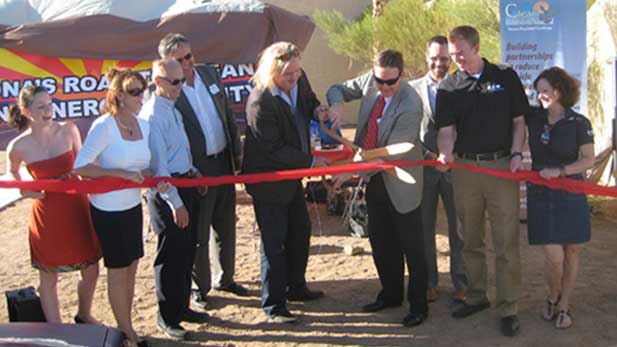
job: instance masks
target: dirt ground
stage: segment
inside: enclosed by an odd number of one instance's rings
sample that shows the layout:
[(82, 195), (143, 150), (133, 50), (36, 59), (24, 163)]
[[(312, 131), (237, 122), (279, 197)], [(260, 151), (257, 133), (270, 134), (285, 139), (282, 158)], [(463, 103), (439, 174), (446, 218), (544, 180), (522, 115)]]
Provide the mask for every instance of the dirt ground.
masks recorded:
[[(593, 220), (593, 238), (581, 251), (582, 263), (572, 308), (574, 326), (562, 332), (540, 318), (541, 305), (545, 297), (542, 271), (543, 261), (541, 248), (528, 246), (525, 224), (521, 224), (521, 252), (523, 264), (523, 290), (519, 308), (522, 331), (516, 338), (502, 337), (499, 332), (499, 316), (494, 308), (463, 320), (450, 318), (452, 288), (449, 276), (449, 257), (444, 216), (439, 214), (437, 241), (441, 298), (430, 306), (430, 317), (424, 324), (415, 328), (404, 328), (399, 324), (406, 311), (405, 307), (390, 309), (374, 314), (361, 313), (360, 307), (374, 299), (379, 287), (367, 239), (352, 238), (340, 224), (340, 218), (327, 215), (324, 205), (309, 204), (313, 225), (310, 256), (307, 277), (311, 288), (323, 290), (326, 294), (323, 299), (305, 304), (290, 304), (291, 311), (300, 315), (300, 323), (293, 325), (278, 325), (267, 322), (259, 306), (259, 240), (250, 199), (238, 185), (238, 225), (236, 280), (250, 289), (250, 297), (238, 297), (223, 292), (211, 291), (209, 302), (210, 321), (204, 325), (184, 324), (192, 333), (188, 342), (170, 341), (157, 331), (155, 291), (152, 265), (156, 242), (152, 234), (145, 232), (146, 256), (140, 261), (133, 312), (135, 328), (155, 346), (394, 346), (423, 345), (448, 346), (617, 346), (617, 220), (614, 201), (602, 201)], [(27, 221), (31, 201), (22, 200), (0, 211), (0, 254), (4, 260), (0, 264), (0, 290), (5, 291), (28, 286), (37, 286), (38, 274), (30, 265), (27, 235)], [(76, 292), (77, 272), (62, 275), (58, 286), (63, 320), (69, 323), (76, 311)], [(106, 295), (106, 271), (102, 270), (95, 296), (94, 315), (108, 325), (115, 326)], [(489, 249), (489, 297), (494, 300), (494, 252)], [(360, 255), (350, 256), (342, 252), (346, 245), (361, 247), (365, 250)], [(0, 300), (0, 322), (8, 322), (8, 317), (5, 300)], [(4, 153), (0, 153), (0, 172), (4, 172)]]

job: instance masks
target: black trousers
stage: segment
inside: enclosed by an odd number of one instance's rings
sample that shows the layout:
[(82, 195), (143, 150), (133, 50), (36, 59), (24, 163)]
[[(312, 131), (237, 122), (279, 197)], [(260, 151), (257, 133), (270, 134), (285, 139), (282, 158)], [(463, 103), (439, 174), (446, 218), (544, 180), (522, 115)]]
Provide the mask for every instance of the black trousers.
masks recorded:
[(171, 325), (178, 324), (187, 310), (189, 303), (191, 284), (191, 274), (195, 252), (199, 204), (199, 197), (195, 188), (178, 188), (179, 194), (189, 214), (189, 225), (185, 228), (178, 227), (174, 222), (171, 207), (158, 194), (148, 197), (148, 205), (152, 227), (158, 236), (157, 253), (154, 264), (156, 291), (159, 310), (159, 314), (166, 324)]
[(286, 204), (268, 203), (254, 199), (253, 201), (256, 219), (260, 229), (261, 239), (261, 275), (262, 279), (261, 304), (266, 314), (274, 314), (286, 310), (287, 289), (301, 288), (306, 285), (305, 274), (308, 260), (311, 229), (311, 225), (301, 185), (299, 184), (292, 201)]
[(382, 288), (377, 298), (389, 303), (397, 304), (402, 302), (404, 291), (404, 263), (406, 262), (409, 274), (407, 298), (410, 304), (410, 312), (422, 314), (428, 313), (427, 296), (427, 271), (425, 259), (421, 210), (420, 206), (410, 212), (402, 214), (395, 209), (387, 193), (381, 173), (372, 176), (367, 188), (367, 204), (369, 219), (368, 228), (373, 258), (378, 274)]

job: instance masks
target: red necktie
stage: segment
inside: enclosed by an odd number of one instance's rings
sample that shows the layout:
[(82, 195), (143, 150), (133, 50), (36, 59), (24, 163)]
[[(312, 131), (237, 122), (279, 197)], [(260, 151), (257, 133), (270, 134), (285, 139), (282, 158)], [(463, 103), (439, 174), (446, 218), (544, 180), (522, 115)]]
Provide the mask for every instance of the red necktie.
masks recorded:
[(385, 98), (382, 96), (380, 96), (377, 101), (373, 110), (368, 126), (368, 129), (364, 141), (363, 150), (372, 149), (377, 146), (378, 132), (378, 121), (381, 117), (385, 106)]

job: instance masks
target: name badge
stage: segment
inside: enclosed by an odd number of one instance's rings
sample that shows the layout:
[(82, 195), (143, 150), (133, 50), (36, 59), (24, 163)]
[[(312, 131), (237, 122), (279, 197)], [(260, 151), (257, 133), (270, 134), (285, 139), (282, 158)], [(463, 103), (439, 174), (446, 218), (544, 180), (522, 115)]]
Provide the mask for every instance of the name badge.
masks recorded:
[(499, 84), (495, 83), (489, 83), (486, 87), (486, 91), (490, 93), (499, 92), (505, 90), (503, 86)]
[(220, 90), (216, 84), (213, 84), (209, 86), (209, 89), (212, 95), (216, 94), (220, 92)]

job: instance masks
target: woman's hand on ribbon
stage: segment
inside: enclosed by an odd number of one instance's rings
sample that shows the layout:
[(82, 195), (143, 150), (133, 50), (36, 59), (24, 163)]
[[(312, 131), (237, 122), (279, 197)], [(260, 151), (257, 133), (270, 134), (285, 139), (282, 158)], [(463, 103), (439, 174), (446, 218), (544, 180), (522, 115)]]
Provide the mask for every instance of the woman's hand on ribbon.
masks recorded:
[(141, 183), (144, 181), (144, 177), (141, 172), (138, 172), (124, 171), (121, 176), (121, 178), (137, 183)]

